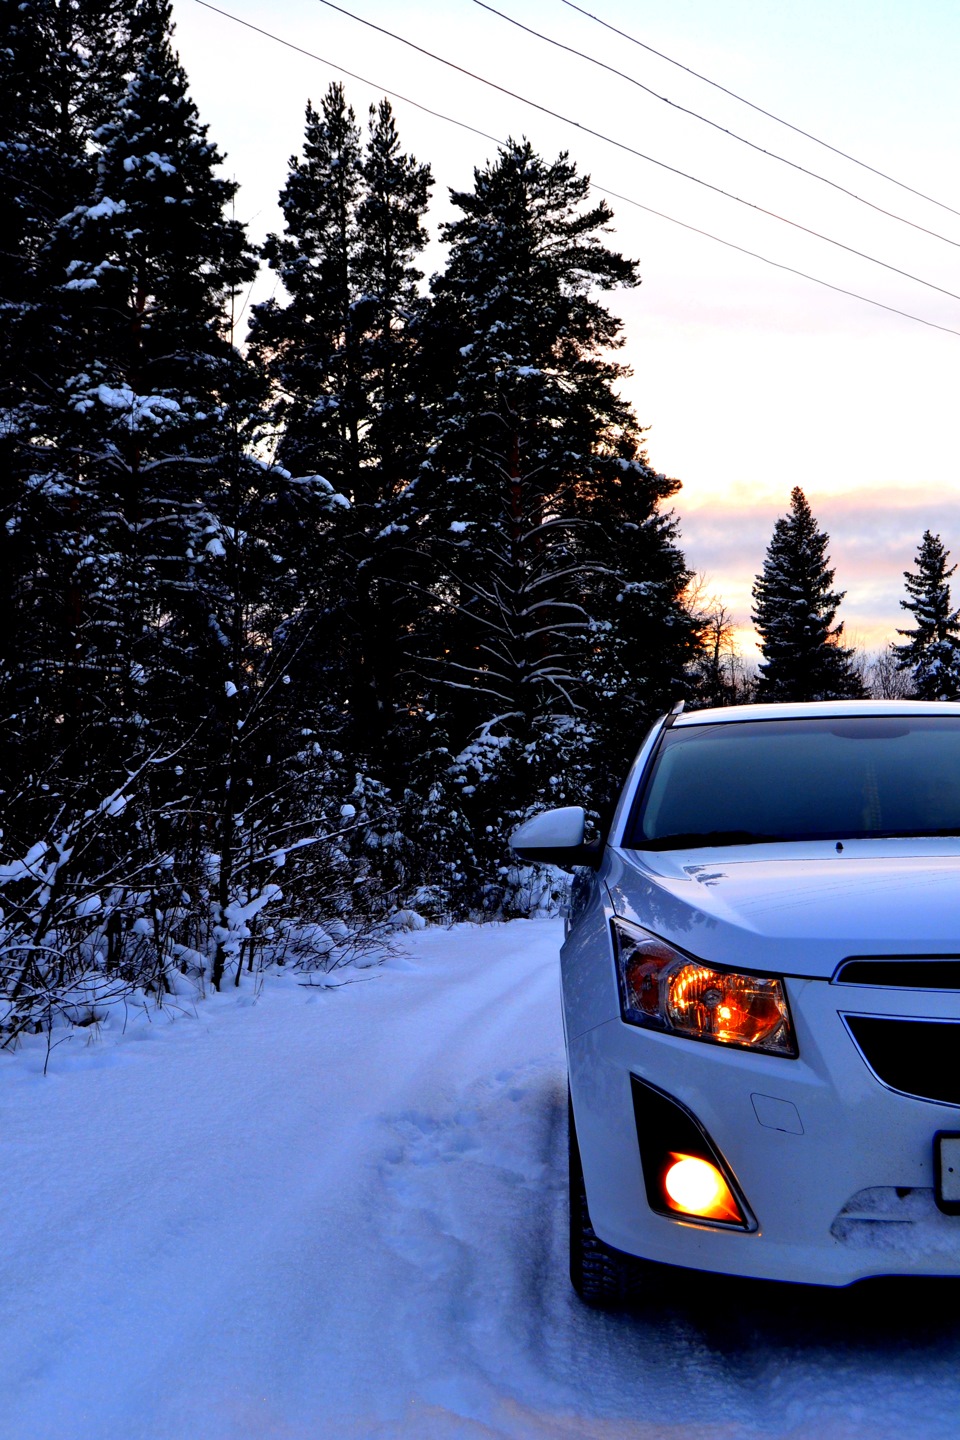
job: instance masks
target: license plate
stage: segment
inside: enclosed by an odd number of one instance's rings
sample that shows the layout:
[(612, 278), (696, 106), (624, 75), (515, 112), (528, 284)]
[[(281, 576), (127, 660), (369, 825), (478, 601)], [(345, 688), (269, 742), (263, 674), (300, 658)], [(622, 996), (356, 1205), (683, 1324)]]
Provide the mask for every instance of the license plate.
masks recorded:
[(935, 1196), (937, 1205), (946, 1214), (960, 1214), (960, 1132), (938, 1132), (934, 1139)]

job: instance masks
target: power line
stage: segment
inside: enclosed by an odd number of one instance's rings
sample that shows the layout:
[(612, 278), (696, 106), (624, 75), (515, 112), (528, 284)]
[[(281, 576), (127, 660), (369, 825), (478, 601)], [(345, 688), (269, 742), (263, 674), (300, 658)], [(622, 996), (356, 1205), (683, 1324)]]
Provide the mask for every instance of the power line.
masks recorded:
[(307, 57), (315, 60), (348, 77), (412, 106), (417, 109), (436, 118), (441, 119), (499, 145), (504, 143), (496, 137), (466, 123), (444, 114), (397, 92), (389, 90), (293, 42), (289, 41), (205, 0), (195, 0), (198, 4), (236, 23)]
[(767, 110), (714, 80), (707, 77), (615, 26), (570, 0), (562, 2), (605, 28), (673, 65), (790, 130), (912, 194), (955, 215), (960, 215), (960, 211), (913, 187)]
[(677, 219), (631, 198), (613, 191), (606, 187), (595, 186), (604, 194), (666, 220), (687, 230), (710, 239), (722, 245), (776, 268), (798, 276), (836, 292), (856, 299), (946, 333), (960, 335), (960, 330), (917, 316), (875, 299), (860, 294), (781, 262), (715, 235), (689, 223)]
[(737, 195), (654, 157), (482, 76), (431, 51), (411, 40), (360, 16), (329, 0), (317, 0), (321, 4), (438, 62), (536, 110), (667, 171), (775, 220), (948, 297), (960, 301), (960, 295), (870, 254)]
[(638, 79), (597, 58), (523, 23), (482, 0), (472, 0), (475, 4), (536, 38), (598, 67), (628, 82), (666, 105), (703, 123), (746, 146), (832, 188), (881, 214), (952, 246), (960, 248), (960, 241), (955, 240), (875, 203), (831, 179), (776, 152), (769, 150), (736, 132), (658, 92)]
[[(593, 189), (726, 247), (821, 286), (931, 328), (960, 337), (960, 331), (902, 310), (870, 297), (844, 288), (725, 239), (594, 182)], [(202, 6), (285, 47), (314, 60), (434, 117), (502, 145), (504, 141), (452, 117), (359, 75), (292, 42), (245, 20), (204, 0), (195, 0)]]

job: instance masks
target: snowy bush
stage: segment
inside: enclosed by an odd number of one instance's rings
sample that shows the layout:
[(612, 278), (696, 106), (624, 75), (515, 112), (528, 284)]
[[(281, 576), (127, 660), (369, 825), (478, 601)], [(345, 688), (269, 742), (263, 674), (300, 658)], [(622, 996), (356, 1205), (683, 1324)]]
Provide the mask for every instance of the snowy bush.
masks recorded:
[(128, 827), (137, 776), (112, 791), (97, 804), (80, 809), (61, 808), (43, 836), (0, 865), (0, 994), (3, 1004), (0, 1032), (6, 1045), (26, 1031), (48, 1029), (60, 1021), (85, 1025), (100, 1017), (105, 1008), (135, 988), (162, 994), (167, 957), (164, 944), (163, 898), (170, 885), (162, 869), (157, 873)]

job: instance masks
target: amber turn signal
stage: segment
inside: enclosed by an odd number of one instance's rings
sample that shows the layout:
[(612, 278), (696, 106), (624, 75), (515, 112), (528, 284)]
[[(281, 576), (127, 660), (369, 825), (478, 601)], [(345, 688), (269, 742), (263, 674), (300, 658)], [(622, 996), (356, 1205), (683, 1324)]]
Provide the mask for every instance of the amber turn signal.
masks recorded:
[(695, 1217), (738, 1224), (744, 1224), (743, 1214), (722, 1173), (712, 1162), (697, 1156), (671, 1152), (662, 1180), (663, 1192), (670, 1210)]

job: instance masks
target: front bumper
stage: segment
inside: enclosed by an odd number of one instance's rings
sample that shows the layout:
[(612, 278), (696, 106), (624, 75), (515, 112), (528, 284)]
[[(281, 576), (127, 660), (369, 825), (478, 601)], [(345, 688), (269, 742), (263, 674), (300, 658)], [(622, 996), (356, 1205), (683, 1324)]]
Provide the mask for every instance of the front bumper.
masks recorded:
[[(824, 980), (787, 979), (788, 996), (800, 1050), (799, 1059), (761, 1055), (663, 1034), (607, 1019), (568, 1040), (570, 1082), (590, 1214), (597, 1236), (617, 1249), (659, 1262), (745, 1276), (840, 1286), (874, 1275), (960, 1275), (960, 1216), (941, 1215), (934, 1202), (934, 1134), (939, 1130), (960, 1130), (960, 1107), (893, 1092), (873, 1074), (842, 1017), (849, 1014), (960, 1020), (960, 995), (829, 984)], [(656, 1214), (647, 1204), (631, 1089), (632, 1074), (672, 1096), (696, 1115), (732, 1170), (759, 1224), (755, 1233), (741, 1233)]]

